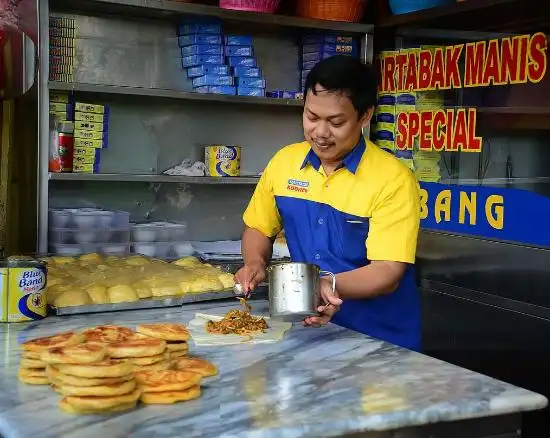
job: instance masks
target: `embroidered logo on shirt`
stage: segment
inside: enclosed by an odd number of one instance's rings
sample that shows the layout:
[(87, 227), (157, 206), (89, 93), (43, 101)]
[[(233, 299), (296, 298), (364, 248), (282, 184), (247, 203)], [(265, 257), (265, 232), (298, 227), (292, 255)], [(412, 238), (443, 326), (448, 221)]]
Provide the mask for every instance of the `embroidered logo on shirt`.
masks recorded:
[(289, 179), (288, 181), (287, 190), (294, 191), (302, 193), (306, 193), (308, 192), (309, 182), (305, 181), (302, 181), (294, 179)]

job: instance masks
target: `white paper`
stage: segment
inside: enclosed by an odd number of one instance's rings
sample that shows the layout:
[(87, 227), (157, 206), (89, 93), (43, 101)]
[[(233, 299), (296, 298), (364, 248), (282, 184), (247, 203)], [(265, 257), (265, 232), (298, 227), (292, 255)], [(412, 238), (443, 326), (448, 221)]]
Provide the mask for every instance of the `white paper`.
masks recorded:
[(264, 333), (260, 333), (249, 336), (242, 336), (231, 334), (227, 335), (213, 334), (206, 331), (206, 324), (209, 320), (216, 321), (220, 321), (224, 317), (219, 315), (212, 315), (196, 313), (194, 317), (190, 322), (188, 326), (192, 339), (197, 346), (230, 345), (234, 345), (244, 343), (273, 343), (281, 340), (286, 332), (292, 327), (292, 323), (272, 320), (268, 317), (264, 317), (268, 325), (268, 330)]

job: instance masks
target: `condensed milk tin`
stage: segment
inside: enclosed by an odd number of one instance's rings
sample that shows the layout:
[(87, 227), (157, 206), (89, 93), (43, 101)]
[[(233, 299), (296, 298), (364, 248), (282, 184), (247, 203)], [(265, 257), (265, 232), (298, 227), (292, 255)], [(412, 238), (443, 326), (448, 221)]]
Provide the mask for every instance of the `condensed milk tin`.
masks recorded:
[(238, 146), (228, 146), (214, 145), (205, 147), (205, 160), (207, 175), (215, 177), (236, 177), (240, 175), (241, 148)]
[(47, 312), (46, 295), (45, 291), (47, 278), (47, 269), (44, 263), (30, 259), (25, 259), (9, 260), (0, 262), (0, 322), (24, 322), (41, 319), (45, 317)]

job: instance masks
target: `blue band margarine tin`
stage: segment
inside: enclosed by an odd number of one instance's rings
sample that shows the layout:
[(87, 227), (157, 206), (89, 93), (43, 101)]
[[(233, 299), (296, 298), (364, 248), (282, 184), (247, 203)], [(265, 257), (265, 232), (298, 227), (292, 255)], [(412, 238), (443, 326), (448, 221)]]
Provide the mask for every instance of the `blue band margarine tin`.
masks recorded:
[(47, 278), (47, 270), (44, 263), (30, 259), (9, 260), (0, 262), (0, 322), (24, 322), (41, 319), (45, 317), (47, 312), (46, 297), (45, 291)]
[(238, 146), (228, 146), (214, 145), (205, 147), (205, 161), (207, 173), (208, 176), (223, 177), (236, 177), (240, 175), (241, 148)]

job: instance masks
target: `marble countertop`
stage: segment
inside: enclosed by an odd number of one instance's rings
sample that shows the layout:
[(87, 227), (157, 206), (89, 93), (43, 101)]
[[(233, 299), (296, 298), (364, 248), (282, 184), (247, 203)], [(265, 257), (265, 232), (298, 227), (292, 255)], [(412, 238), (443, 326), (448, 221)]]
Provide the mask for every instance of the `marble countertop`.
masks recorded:
[[(196, 311), (222, 314), (238, 304), (217, 302), (180, 308), (134, 311), (65, 317), (50, 317), (42, 321), (23, 324), (0, 324), (0, 434), (6, 438), (49, 437), (63, 438), (162, 437), (282, 437), (289, 438), (337, 436), (360, 431), (381, 431), (445, 421), (483, 417), (538, 409), (546, 406), (547, 400), (543, 396), (390, 344), (332, 325), (320, 328), (293, 327), (280, 342), (272, 344), (244, 344), (233, 346), (201, 347), (191, 346), (190, 353), (208, 358), (218, 366), (220, 375), (205, 382), (201, 399), (168, 406), (143, 406), (132, 412), (111, 416), (75, 416), (61, 412), (57, 405), (59, 396), (48, 388), (20, 384), (17, 379), (20, 343), (28, 339), (105, 323), (125, 325), (131, 327), (143, 322), (188, 322)], [(267, 302), (253, 302), (254, 313), (267, 313)]]

